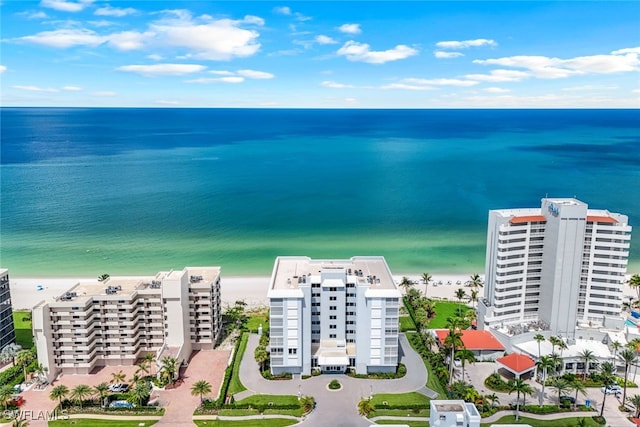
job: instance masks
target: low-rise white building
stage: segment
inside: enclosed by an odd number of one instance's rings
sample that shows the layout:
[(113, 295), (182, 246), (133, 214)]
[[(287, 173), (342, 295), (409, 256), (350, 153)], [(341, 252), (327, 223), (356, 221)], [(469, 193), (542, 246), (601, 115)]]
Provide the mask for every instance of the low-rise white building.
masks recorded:
[(111, 277), (102, 282), (80, 282), (54, 300), (43, 301), (33, 308), (33, 330), (39, 362), (48, 369), (48, 378), (52, 381), (59, 373), (76, 374), (87, 374), (98, 366), (133, 365), (137, 359), (151, 352), (159, 362), (165, 356), (176, 357), (180, 363), (187, 361), (193, 349), (213, 349), (221, 331), (220, 285), (220, 267), (188, 267), (180, 271), (161, 272), (153, 276)]
[(357, 373), (384, 372), (395, 372), (398, 362), (398, 351), (399, 311), (401, 295), (384, 258), (380, 257), (354, 257), (348, 260), (313, 260), (307, 257), (278, 257), (275, 263), (268, 293), (270, 304), (270, 364), (273, 375), (288, 372), (309, 375), (312, 369), (318, 369), (324, 372), (344, 372), (350, 368)]
[(481, 417), (477, 409), (473, 403), (466, 402), (462, 400), (430, 400), (430, 411), (429, 426), (436, 427), (480, 427)]

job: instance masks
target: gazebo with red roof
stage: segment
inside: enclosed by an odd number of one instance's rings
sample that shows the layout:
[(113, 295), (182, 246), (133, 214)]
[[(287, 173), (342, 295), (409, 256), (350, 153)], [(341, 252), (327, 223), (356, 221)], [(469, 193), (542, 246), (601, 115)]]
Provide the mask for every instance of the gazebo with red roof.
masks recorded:
[[(473, 352), (477, 360), (481, 361), (487, 359), (493, 359), (498, 355), (503, 354), (505, 348), (495, 337), (489, 330), (461, 330), (461, 338), (464, 348)], [(444, 347), (444, 342), (450, 331), (446, 329), (438, 329), (434, 331), (440, 345)]]
[(522, 375), (527, 373), (535, 369), (536, 367), (535, 361), (530, 357), (526, 355), (515, 353), (513, 353), (506, 356), (496, 359), (496, 363), (497, 363), (516, 376), (516, 378), (520, 378)]

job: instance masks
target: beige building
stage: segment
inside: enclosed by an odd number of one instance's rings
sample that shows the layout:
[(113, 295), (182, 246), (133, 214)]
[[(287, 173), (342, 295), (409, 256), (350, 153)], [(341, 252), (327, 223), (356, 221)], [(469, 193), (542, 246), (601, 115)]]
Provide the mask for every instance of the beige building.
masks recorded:
[(39, 303), (33, 310), (33, 331), (39, 360), (48, 370), (49, 380), (55, 378), (59, 373), (74, 374), (85, 374), (100, 366), (132, 365), (140, 358), (151, 352), (159, 362), (165, 356), (175, 357), (181, 362), (186, 362), (193, 350), (213, 348), (221, 332), (220, 267), (188, 267), (181, 271), (160, 272), (154, 276), (111, 277), (102, 282), (79, 283), (55, 299)]

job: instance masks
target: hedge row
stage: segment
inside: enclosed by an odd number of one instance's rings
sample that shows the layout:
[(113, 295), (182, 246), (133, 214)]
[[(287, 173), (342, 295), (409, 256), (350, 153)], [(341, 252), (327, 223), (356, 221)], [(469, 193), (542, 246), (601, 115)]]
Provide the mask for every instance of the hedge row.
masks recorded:
[(243, 332), (238, 337), (235, 344), (233, 352), (233, 356), (230, 363), (225, 370), (225, 374), (218, 399), (214, 401), (208, 401), (209, 406), (213, 405), (212, 409), (216, 409), (222, 407), (225, 403), (227, 394), (233, 371), (233, 369), (238, 352), (239, 347), (242, 340)]
[(400, 410), (414, 410), (430, 409), (430, 405), (428, 404), (424, 404), (402, 405), (391, 405), (379, 404), (375, 404), (373, 409), (377, 409)]

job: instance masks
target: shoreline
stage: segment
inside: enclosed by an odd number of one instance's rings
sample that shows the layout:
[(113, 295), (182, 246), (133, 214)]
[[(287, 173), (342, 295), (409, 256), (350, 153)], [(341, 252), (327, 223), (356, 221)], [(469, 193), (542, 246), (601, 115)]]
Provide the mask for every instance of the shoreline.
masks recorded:
[[(77, 276), (67, 277), (55, 277), (15, 276), (10, 275), (10, 288), (13, 310), (28, 310), (44, 300), (54, 299), (80, 282), (91, 283), (101, 286), (96, 277)], [(244, 300), (250, 308), (268, 306), (267, 294), (271, 276), (227, 276), (221, 275), (221, 298), (223, 307), (232, 304), (239, 300)], [(455, 291), (459, 288), (465, 288), (464, 284), (473, 273), (468, 274), (433, 274), (431, 283), (427, 291), (427, 296), (439, 299), (448, 298), (455, 299)], [(415, 274), (405, 274), (401, 275), (392, 275), (398, 284), (404, 276), (419, 283), (415, 287), (424, 293), (425, 285), (421, 281), (421, 275)], [(38, 290), (38, 285), (42, 285), (42, 290)]]

